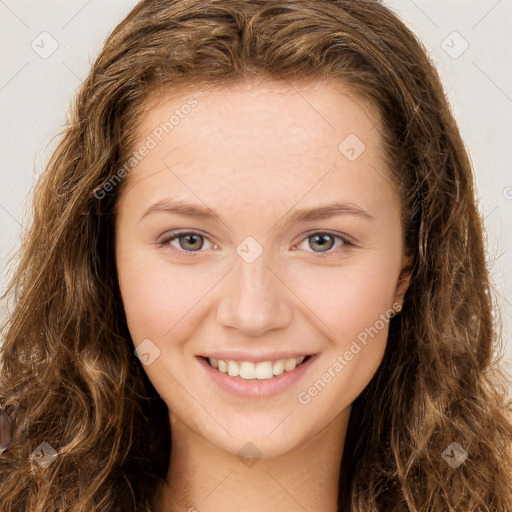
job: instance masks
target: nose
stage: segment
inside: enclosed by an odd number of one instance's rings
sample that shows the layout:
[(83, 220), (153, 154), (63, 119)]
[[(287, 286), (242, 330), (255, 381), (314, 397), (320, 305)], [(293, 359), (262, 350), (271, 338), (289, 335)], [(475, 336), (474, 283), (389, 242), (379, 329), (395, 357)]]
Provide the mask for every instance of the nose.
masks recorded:
[(290, 291), (277, 272), (269, 267), (264, 253), (250, 264), (241, 258), (236, 261), (234, 270), (228, 273), (226, 285), (220, 292), (222, 296), (217, 309), (217, 320), (220, 325), (237, 329), (247, 336), (253, 337), (262, 336), (269, 330), (285, 328), (292, 322), (293, 310), (290, 300)]

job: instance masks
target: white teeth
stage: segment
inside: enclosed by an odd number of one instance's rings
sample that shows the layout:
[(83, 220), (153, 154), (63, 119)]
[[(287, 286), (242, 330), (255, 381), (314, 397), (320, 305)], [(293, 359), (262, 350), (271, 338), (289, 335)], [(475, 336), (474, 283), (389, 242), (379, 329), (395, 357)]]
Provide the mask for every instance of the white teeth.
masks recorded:
[(251, 379), (255, 379), (255, 366), (253, 362), (242, 362), (240, 366), (240, 377), (247, 380)]
[(279, 361), (275, 361), (272, 366), (273, 375), (277, 376), (283, 373), (284, 371), (284, 361), (282, 360), (277, 360)]
[(227, 362), (227, 369), (228, 375), (233, 376), (238, 376), (240, 372), (240, 368), (237, 362), (231, 360)]
[(239, 377), (248, 380), (258, 379), (263, 380), (271, 379), (275, 376), (281, 375), (284, 371), (288, 372), (292, 371), (303, 362), (306, 356), (273, 361), (263, 361), (255, 363), (250, 361), (243, 361), (227, 360), (208, 358), (209, 364), (223, 373), (227, 373), (230, 377)]
[(284, 370), (287, 371), (291, 371), (296, 367), (297, 361), (295, 358), (290, 358), (292, 359), (285, 359), (284, 362)]
[(257, 379), (270, 379), (273, 375), (272, 366), (272, 362), (270, 361), (266, 361), (264, 362), (260, 362), (256, 363), (255, 368), (255, 375)]

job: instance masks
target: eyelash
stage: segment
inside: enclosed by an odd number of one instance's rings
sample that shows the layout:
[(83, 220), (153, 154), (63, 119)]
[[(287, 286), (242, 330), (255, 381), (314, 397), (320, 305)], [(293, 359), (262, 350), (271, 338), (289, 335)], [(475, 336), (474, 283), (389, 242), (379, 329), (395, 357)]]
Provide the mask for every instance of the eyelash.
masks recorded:
[[(208, 237), (200, 233), (193, 231), (183, 231), (176, 230), (168, 232), (168, 236), (161, 241), (157, 243), (158, 247), (163, 248), (170, 247), (179, 252), (184, 253), (192, 257), (198, 256), (206, 251), (202, 250), (194, 251), (189, 251), (171, 246), (171, 242), (178, 239), (183, 236), (188, 235), (194, 235), (208, 239)], [(345, 237), (331, 231), (316, 231), (309, 234), (299, 242), (293, 246), (294, 248), (301, 244), (304, 241), (316, 235), (328, 235), (343, 242), (343, 247), (355, 247), (355, 244), (353, 243)], [(328, 255), (335, 252), (336, 249), (332, 248), (325, 252), (306, 251), (319, 256)]]

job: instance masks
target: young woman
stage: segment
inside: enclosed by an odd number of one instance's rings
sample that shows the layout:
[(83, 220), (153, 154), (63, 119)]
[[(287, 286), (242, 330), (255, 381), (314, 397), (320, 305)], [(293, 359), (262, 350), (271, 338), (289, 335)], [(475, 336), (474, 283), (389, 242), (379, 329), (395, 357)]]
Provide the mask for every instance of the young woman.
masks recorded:
[(2, 337), (0, 494), (4, 511), (220, 511), (512, 511), (511, 407), (495, 351), (499, 342), (471, 165), (436, 72), (420, 42), (392, 12), (377, 1), (144, 0), (121, 22), (107, 40), (77, 98), (67, 128), (35, 191), (33, 223), (23, 246), (17, 271), (6, 294), (14, 298), (14, 307)]

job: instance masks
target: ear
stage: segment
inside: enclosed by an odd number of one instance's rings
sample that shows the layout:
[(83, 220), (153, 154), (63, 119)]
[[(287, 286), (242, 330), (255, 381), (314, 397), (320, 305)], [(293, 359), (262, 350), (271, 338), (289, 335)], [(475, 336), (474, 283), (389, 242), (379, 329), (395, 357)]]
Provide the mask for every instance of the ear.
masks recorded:
[(408, 257), (404, 255), (402, 261), (402, 265), (399, 277), (397, 283), (395, 294), (395, 302), (401, 304), (402, 304), (404, 296), (410, 284), (411, 277), (413, 268), (413, 260), (412, 255)]

